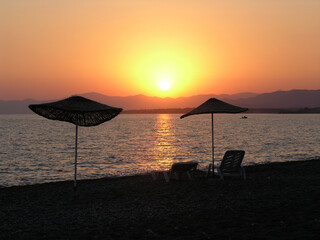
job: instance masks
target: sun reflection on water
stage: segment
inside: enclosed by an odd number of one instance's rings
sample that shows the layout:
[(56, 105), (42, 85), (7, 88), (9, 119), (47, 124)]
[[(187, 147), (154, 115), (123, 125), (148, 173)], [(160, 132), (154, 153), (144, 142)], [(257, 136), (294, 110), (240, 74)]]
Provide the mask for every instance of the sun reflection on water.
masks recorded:
[(177, 149), (175, 145), (177, 138), (175, 135), (172, 117), (167, 114), (158, 114), (155, 123), (155, 131), (154, 135), (155, 137), (154, 141), (149, 150), (150, 152), (151, 161), (148, 161), (146, 166), (149, 170), (153, 170), (157, 169), (158, 170), (169, 169), (173, 162), (174, 162), (174, 158), (177, 154)]
[[(149, 172), (153, 170), (168, 170), (174, 162), (189, 161), (199, 161), (198, 169), (205, 170), (211, 160), (211, 123), (207, 115), (190, 117), (187, 121), (179, 119), (180, 114), (123, 114), (113, 120), (95, 127), (81, 128), (79, 132), (78, 147), (78, 175), (79, 179), (132, 175)], [(74, 125), (56, 121), (49, 121), (36, 115), (1, 115), (0, 120), (0, 166), (2, 177), (0, 181), (0, 185), (7, 186), (69, 180), (73, 178), (74, 162)], [(308, 115), (253, 114), (246, 120), (241, 120), (238, 115), (218, 114), (215, 118), (215, 156), (218, 163), (222, 158), (226, 150), (241, 149), (246, 150), (244, 165), (278, 161), (288, 161), (320, 158), (319, 142), (320, 120), (319, 116)]]

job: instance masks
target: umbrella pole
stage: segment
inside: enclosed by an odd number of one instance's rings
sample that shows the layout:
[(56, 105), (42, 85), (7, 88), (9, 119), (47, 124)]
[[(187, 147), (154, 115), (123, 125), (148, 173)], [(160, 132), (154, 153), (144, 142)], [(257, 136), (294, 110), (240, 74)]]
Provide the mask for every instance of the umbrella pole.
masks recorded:
[(75, 167), (74, 182), (74, 191), (76, 191), (76, 187), (78, 186), (76, 186), (77, 176), (77, 148), (78, 132), (78, 124), (76, 124), (76, 130), (75, 145)]
[(212, 169), (213, 173), (212, 174), (214, 178), (214, 120), (213, 113), (211, 113), (212, 131), (212, 165), (213, 163)]

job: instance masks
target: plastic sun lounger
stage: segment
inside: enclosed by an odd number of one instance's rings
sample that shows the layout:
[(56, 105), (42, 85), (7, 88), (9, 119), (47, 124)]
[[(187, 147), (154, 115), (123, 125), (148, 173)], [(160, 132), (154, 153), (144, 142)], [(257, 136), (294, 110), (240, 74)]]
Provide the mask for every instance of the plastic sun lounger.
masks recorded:
[(238, 177), (243, 177), (243, 179), (246, 179), (246, 175), (245, 170), (241, 165), (243, 159), (245, 154), (245, 151), (241, 150), (229, 150), (228, 152), (227, 150), (221, 162), (220, 166), (215, 166), (214, 167), (212, 163), (210, 163), (208, 169), (207, 175), (208, 177), (211, 171), (212, 170), (214, 174), (214, 168), (216, 168), (218, 174), (222, 180), (223, 180), (225, 176)]
[(198, 163), (193, 161), (191, 161), (189, 162), (174, 163), (169, 171), (152, 171), (151, 174), (154, 181), (156, 181), (161, 174), (163, 174), (164, 178), (167, 181), (165, 182), (169, 182), (173, 175), (174, 175), (176, 179), (179, 179), (179, 174), (181, 174), (185, 173), (191, 181), (192, 178), (190, 173), (195, 171), (198, 165)]

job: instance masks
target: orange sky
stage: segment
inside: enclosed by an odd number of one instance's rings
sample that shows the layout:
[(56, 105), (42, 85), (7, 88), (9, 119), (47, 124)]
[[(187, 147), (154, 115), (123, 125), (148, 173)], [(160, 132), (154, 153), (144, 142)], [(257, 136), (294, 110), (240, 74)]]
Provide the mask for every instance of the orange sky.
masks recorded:
[[(202, 94), (214, 94), (246, 92), (269, 92), (277, 90), (306, 89), (320, 89), (320, 1), (316, 0), (225, 0), (221, 1), (203, 0), (116, 0), (112, 1), (98, 0), (83, 1), (75, 0), (28, 0), (0, 0), (0, 99), (4, 100), (29, 98), (40, 99), (56, 99), (79, 93), (96, 92), (108, 95), (123, 96), (141, 94), (152, 96), (171, 97), (188, 96)], [(164, 92), (159, 86), (160, 81), (170, 82), (170, 88)]]

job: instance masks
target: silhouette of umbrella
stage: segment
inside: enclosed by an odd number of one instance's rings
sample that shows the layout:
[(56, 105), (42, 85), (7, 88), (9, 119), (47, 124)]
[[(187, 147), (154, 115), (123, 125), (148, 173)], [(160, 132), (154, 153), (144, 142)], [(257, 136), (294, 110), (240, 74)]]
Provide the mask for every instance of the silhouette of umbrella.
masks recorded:
[(72, 96), (72, 97), (62, 100), (54, 102), (41, 104), (37, 104), (29, 105), (30, 109), (39, 115), (49, 119), (54, 120), (64, 121), (72, 123), (76, 125), (75, 148), (75, 163), (74, 186), (74, 190), (76, 190), (77, 170), (77, 154), (78, 126), (82, 126), (86, 127), (95, 126), (110, 120), (118, 115), (122, 110), (121, 108), (117, 108), (105, 105), (91, 100), (80, 96)]
[(214, 123), (213, 114), (216, 113), (239, 113), (244, 112), (248, 110), (247, 108), (243, 108), (229, 104), (215, 98), (211, 98), (196, 108), (180, 117), (181, 119), (188, 116), (192, 115), (201, 114), (211, 114), (212, 128), (212, 162), (214, 165)]

